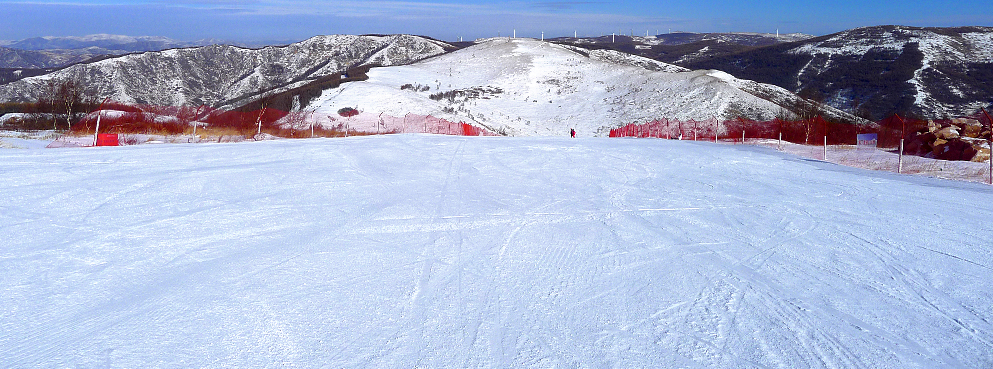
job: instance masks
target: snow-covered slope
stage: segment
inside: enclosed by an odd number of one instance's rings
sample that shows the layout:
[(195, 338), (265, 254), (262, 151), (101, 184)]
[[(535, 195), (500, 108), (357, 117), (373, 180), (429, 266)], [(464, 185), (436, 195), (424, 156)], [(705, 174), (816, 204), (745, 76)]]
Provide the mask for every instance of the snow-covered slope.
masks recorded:
[(32, 100), (41, 90), (39, 86), (47, 79), (78, 79), (89, 89), (92, 96), (109, 97), (120, 102), (173, 106), (207, 104), (217, 106), (242, 102), (261, 93), (274, 92), (300, 85), (314, 79), (343, 71), (350, 66), (362, 63), (376, 63), (384, 65), (403, 64), (442, 53), (450, 46), (441, 42), (410, 35), (376, 36), (337, 35), (316, 37), (287, 46), (250, 49), (221, 45), (134, 54), (70, 67), (55, 73), (23, 80), (0, 86), (0, 101)]
[[(741, 116), (758, 119), (772, 119), (782, 108), (771, 101), (793, 101), (797, 97), (778, 87), (741, 81), (719, 71), (695, 71), (615, 51), (591, 50), (528, 39), (497, 38), (482, 41), (473, 46), (410, 65), (375, 69), (369, 72), (367, 81), (350, 83), (327, 91), (307, 109), (316, 109), (314, 116), (325, 120), (344, 107), (353, 107), (367, 113), (403, 116), (408, 113), (431, 114), (453, 121), (469, 122), (512, 135), (562, 135), (574, 127), (580, 135), (605, 135), (610, 128), (623, 124), (663, 118), (708, 120), (715, 117), (729, 119)], [(404, 85), (423, 87), (402, 89)]]
[(464, 138), (417, 135), (340, 138), (243, 144), (151, 145), (115, 148), (0, 151), (0, 345), (0, 367), (440, 367), (923, 368), (993, 368), (993, 254), (989, 213), (974, 206), (993, 202), (990, 186), (858, 170), (792, 157), (764, 148), (663, 140), (534, 138)]

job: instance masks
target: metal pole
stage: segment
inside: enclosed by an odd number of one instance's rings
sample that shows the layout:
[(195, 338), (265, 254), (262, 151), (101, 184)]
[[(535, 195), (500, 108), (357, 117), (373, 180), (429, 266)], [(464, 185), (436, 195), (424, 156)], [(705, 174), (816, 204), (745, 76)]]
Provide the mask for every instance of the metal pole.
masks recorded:
[(779, 150), (781, 151), (783, 150), (782, 139), (782, 134), (780, 131), (778, 135), (779, 136), (779, 140), (778, 145)]
[(986, 112), (984, 108), (980, 108), (985, 116), (986, 116), (989, 123), (990, 129), (990, 137), (988, 140), (988, 145), (990, 150), (989, 169), (989, 184), (993, 185), (993, 118)]
[(715, 115), (714, 119), (715, 123), (714, 128), (714, 135), (715, 133), (714, 142), (717, 143), (718, 143), (719, 129), (720, 122), (718, 118)]
[(93, 146), (97, 146), (98, 140), (98, 135), (102, 113), (102, 107), (104, 103), (109, 100), (110, 97), (106, 97), (101, 103), (98, 107), (98, 117), (96, 123), (95, 131), (94, 133)]
[(102, 112), (101, 110), (98, 110), (98, 116), (94, 133), (93, 146), (97, 146), (98, 142), (98, 134)]
[(902, 137), (900, 140), (899, 146), (898, 173), (902, 173), (903, 156), (904, 146), (904, 140)]
[(827, 139), (825, 135), (824, 138), (824, 144), (823, 149), (822, 160), (827, 161)]

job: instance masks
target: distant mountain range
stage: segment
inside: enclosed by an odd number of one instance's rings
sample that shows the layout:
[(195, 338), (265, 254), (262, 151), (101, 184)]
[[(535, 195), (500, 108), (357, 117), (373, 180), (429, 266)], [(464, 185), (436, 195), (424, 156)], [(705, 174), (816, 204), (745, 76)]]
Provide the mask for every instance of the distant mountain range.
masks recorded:
[(44, 50), (73, 50), (106, 54), (122, 54), (135, 52), (156, 51), (172, 48), (194, 46), (203, 46), (196, 42), (182, 42), (163, 37), (147, 36), (137, 37), (117, 35), (99, 34), (81, 37), (36, 37), (12, 42), (4, 46), (14, 49), (39, 51)]
[[(51, 52), (49, 51), (36, 51), (24, 50), (0, 47), (0, 70), (9, 69), (36, 69), (57, 68), (82, 62), (89, 60), (95, 57), (101, 56), (101, 54), (78, 53)], [(9, 81), (0, 79), (0, 83), (10, 82)]]
[(80, 37), (37, 37), (14, 41), (7, 41), (0, 43), (0, 69), (58, 68), (90, 60), (113, 56), (144, 52), (212, 45), (229, 45), (250, 48), (259, 48), (271, 45), (286, 45), (295, 41), (254, 42), (250, 43), (211, 39), (192, 41), (180, 41), (158, 36), (142, 36), (136, 37), (119, 35), (97, 34)]
[(422, 37), (402, 35), (386, 36), (320, 36), (285, 46), (251, 49), (227, 45), (212, 45), (133, 54), (73, 65), (42, 76), (26, 78), (0, 85), (0, 101), (36, 101), (47, 78), (79, 81), (92, 96), (109, 97), (118, 102), (174, 106), (207, 104), (213, 106), (228, 106), (242, 104), (258, 96), (280, 92), (344, 71), (350, 67), (363, 64), (388, 65), (405, 64), (454, 49), (452, 45)]
[[(643, 68), (660, 68), (650, 63), (703, 71), (699, 77), (716, 78), (748, 91), (750, 95), (769, 98), (791, 111), (801, 100), (783, 97), (782, 90), (827, 104), (831, 107), (875, 120), (897, 113), (936, 118), (968, 115), (993, 103), (993, 28), (975, 27), (949, 28), (926, 28), (895, 26), (880, 26), (855, 29), (821, 37), (797, 34), (718, 33), (671, 33), (647, 37), (614, 35), (591, 38), (555, 38), (548, 41), (606, 57), (639, 61)], [(312, 91), (328, 85), (317, 83), (357, 65), (404, 65), (459, 49), (474, 47), (477, 43), (448, 43), (417, 36), (321, 36), (283, 46), (273, 46), (256, 49), (226, 45), (193, 46), (158, 37), (140, 38), (102, 35), (82, 38), (38, 38), (9, 43), (23, 48), (78, 47), (76, 57), (89, 56), (84, 62), (47, 50), (0, 49), (0, 60), (14, 60), (28, 67), (0, 69), (0, 101), (31, 101), (36, 98), (41, 84), (48, 78), (80, 80), (94, 95), (126, 102), (162, 105), (192, 105), (207, 104), (217, 107), (239, 107), (260, 98), (306, 87)], [(85, 54), (86, 49), (130, 53), (122, 56)], [(466, 59), (464, 63), (482, 63), (477, 59)], [(167, 47), (165, 51), (139, 51)], [(614, 88), (629, 88), (618, 82)], [(632, 59), (618, 55), (643, 57)]]
[(880, 119), (895, 113), (910, 114), (925, 118), (941, 118), (973, 114), (978, 108), (993, 105), (993, 27), (928, 28), (897, 26), (875, 26), (855, 29), (819, 37), (796, 36), (792, 39), (759, 34), (753, 36), (733, 34), (688, 34), (660, 35), (655, 38), (625, 37), (604, 37), (580, 40), (561, 39), (556, 41), (624, 51), (693, 69), (715, 69), (724, 71), (737, 77), (775, 85), (833, 106), (872, 119)]

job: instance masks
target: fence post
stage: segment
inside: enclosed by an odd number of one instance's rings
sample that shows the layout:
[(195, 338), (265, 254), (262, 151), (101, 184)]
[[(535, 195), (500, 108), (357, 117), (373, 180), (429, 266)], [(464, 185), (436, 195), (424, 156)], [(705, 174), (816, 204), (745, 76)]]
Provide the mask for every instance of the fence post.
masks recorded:
[(902, 174), (903, 155), (904, 149), (904, 140), (902, 137), (900, 140), (899, 146), (899, 150), (898, 155), (899, 153), (898, 166), (898, 174)]
[(778, 135), (779, 137), (778, 147), (779, 151), (783, 151), (782, 138), (782, 134), (780, 131)]
[(745, 130), (743, 126), (742, 137), (742, 144), (745, 144)]

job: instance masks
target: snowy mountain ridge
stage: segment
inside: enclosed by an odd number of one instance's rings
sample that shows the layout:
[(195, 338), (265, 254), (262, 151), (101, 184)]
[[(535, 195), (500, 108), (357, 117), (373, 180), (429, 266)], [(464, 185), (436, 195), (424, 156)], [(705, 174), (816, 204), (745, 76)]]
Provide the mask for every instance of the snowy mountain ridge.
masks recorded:
[[(582, 136), (606, 135), (610, 128), (629, 123), (661, 119), (698, 120), (746, 118), (769, 120), (803, 100), (782, 88), (740, 80), (723, 72), (711, 70), (694, 71), (641, 57), (607, 50), (592, 50), (529, 39), (496, 38), (481, 40), (473, 46), (408, 65), (371, 69), (366, 81), (349, 83), (326, 91), (306, 108), (320, 125), (334, 125), (333, 117), (340, 108), (351, 107), (369, 113), (402, 117), (409, 113), (435, 116), (456, 122), (463, 121), (513, 136), (556, 136), (573, 128)], [(840, 118), (852, 119), (845, 113), (830, 108), (826, 113)], [(428, 90), (404, 89), (405, 85), (426, 86)]]
[(724, 70), (738, 77), (777, 85), (791, 91), (816, 97), (835, 107), (869, 116), (873, 119), (881, 119), (894, 113), (911, 114), (929, 118), (945, 118), (973, 114), (981, 107), (993, 105), (993, 27), (930, 28), (899, 26), (875, 26), (854, 29), (793, 43), (775, 45), (709, 58), (696, 58), (680, 65), (692, 68), (710, 68)]
[[(98, 55), (84, 52), (80, 53), (63, 53), (47, 51), (41, 51), (23, 50), (0, 46), (0, 68), (7, 69), (35, 69), (54, 68), (85, 61)], [(0, 83), (5, 83), (1, 79)]]
[(0, 101), (31, 101), (36, 99), (42, 84), (49, 79), (71, 79), (80, 81), (94, 96), (109, 97), (119, 102), (175, 106), (206, 104), (216, 106), (235, 105), (263, 94), (276, 92), (304, 84), (309, 81), (343, 71), (350, 66), (361, 64), (395, 65), (407, 63), (444, 52), (453, 47), (443, 42), (408, 35), (374, 36), (335, 35), (331, 36), (319, 36), (294, 44), (253, 49), (222, 45), (177, 49), (120, 56), (91, 63), (74, 65), (54, 73), (22, 80), (0, 86)]
[(831, 67), (832, 60), (839, 56), (858, 56), (881, 51), (901, 52), (911, 44), (915, 44), (922, 57), (908, 82), (913, 86), (914, 106), (936, 111), (943, 115), (965, 115), (987, 105), (992, 101), (971, 101), (962, 106), (960, 102), (950, 103), (934, 95), (941, 94), (950, 94), (960, 100), (967, 98), (966, 92), (956, 87), (943, 69), (950, 66), (968, 69), (967, 63), (993, 63), (993, 28), (979, 27), (956, 34), (944, 33), (925, 28), (895, 26), (880, 32), (880, 27), (864, 28), (847, 31), (833, 35), (822, 41), (812, 42), (791, 50), (792, 53), (815, 56), (810, 64), (800, 71), (797, 79), (802, 81), (807, 73), (820, 74)]

